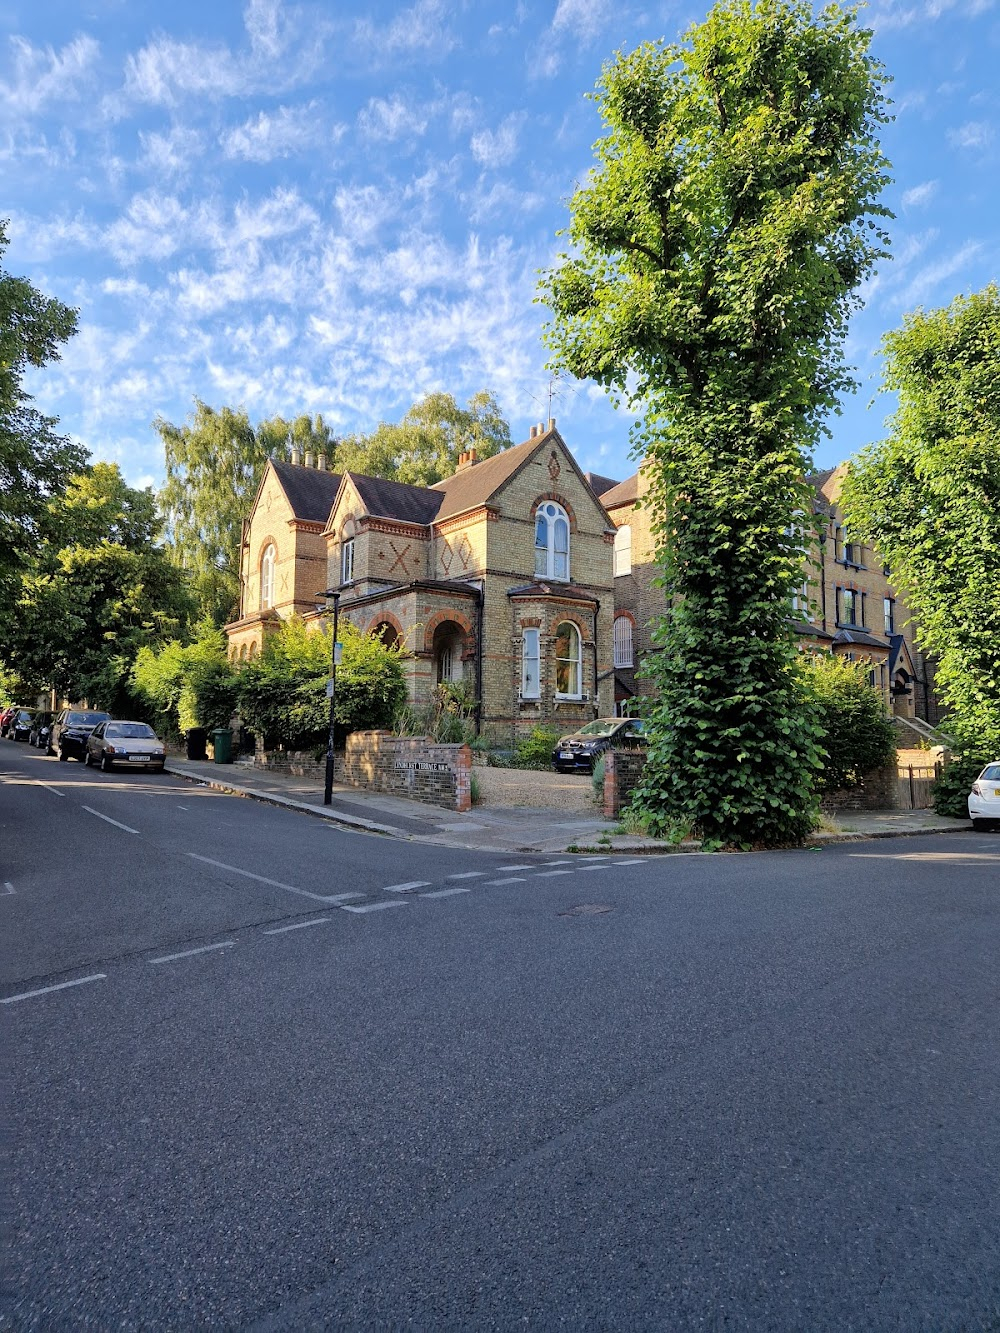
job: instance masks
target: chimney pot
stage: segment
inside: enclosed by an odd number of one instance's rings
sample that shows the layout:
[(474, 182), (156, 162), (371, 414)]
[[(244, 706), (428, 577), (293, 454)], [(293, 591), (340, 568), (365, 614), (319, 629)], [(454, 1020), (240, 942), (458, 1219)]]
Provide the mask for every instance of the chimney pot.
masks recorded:
[(548, 430), (551, 431), (555, 429), (556, 425), (556, 420), (553, 416), (548, 419)]
[(298, 446), (294, 445), (291, 450), (290, 460), (293, 465), (297, 466), (301, 464), (301, 452)]
[(315, 467), (315, 455), (312, 450), (307, 450), (305, 454), (305, 466), (309, 468)]
[(536, 438), (537, 432), (537, 426), (533, 424), (530, 428), (529, 434), (529, 438), (532, 439)]
[(316, 465), (317, 469), (323, 471), (327, 470), (327, 460), (325, 455), (321, 453), (317, 454)]

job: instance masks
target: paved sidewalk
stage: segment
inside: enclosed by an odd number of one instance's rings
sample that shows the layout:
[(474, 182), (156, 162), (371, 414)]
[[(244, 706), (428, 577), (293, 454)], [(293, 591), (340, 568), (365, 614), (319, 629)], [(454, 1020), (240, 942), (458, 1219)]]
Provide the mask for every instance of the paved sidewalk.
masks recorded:
[[(676, 848), (654, 839), (614, 833), (616, 822), (582, 810), (479, 806), (463, 815), (417, 802), (338, 784), (334, 786), (331, 807), (324, 807), (322, 780), (259, 771), (244, 763), (218, 765), (210, 761), (192, 761), (168, 753), (167, 771), (240, 795), (327, 819), (372, 834), (489, 851), (556, 853), (571, 849), (656, 854), (698, 851), (696, 843)], [(968, 830), (970, 821), (941, 817), (928, 810), (843, 813), (831, 832), (816, 833), (811, 841), (817, 847), (842, 841)]]

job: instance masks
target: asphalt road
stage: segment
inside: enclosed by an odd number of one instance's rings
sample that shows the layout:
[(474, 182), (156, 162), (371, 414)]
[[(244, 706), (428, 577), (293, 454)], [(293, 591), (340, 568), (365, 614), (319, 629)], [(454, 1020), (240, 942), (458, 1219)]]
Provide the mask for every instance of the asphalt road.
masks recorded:
[(167, 1328), (987, 1329), (1000, 1327), (1000, 950), (1000, 836), (973, 833), (853, 844), (813, 852), (638, 859), (500, 856), (377, 838), (161, 776), (101, 774), (0, 741), (0, 967), (9, 1152), (4, 1329)]

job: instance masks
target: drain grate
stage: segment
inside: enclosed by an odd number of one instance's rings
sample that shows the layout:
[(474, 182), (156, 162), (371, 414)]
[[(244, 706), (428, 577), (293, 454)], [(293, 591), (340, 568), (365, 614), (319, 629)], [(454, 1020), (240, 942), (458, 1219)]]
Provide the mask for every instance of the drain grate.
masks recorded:
[(564, 917), (586, 916), (604, 914), (613, 911), (612, 907), (608, 905), (594, 904), (581, 904), (568, 909), (557, 914)]

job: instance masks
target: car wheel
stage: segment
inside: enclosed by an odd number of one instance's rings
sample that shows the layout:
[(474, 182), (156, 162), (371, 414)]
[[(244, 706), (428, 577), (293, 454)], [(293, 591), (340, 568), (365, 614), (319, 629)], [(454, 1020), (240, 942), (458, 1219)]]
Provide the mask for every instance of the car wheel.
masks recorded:
[(87, 751), (85, 747), (76, 757), (79, 762), (85, 763), (87, 758)]
[(104, 772), (110, 772), (112, 767), (110, 758), (106, 755), (102, 755), (100, 763), (101, 770)]
[(68, 761), (68, 755), (61, 745), (58, 752), (58, 757), (59, 761), (64, 762)]
[(987, 826), (986, 821), (980, 818), (975, 817), (971, 817), (971, 822), (973, 830), (977, 832), (985, 831)]

